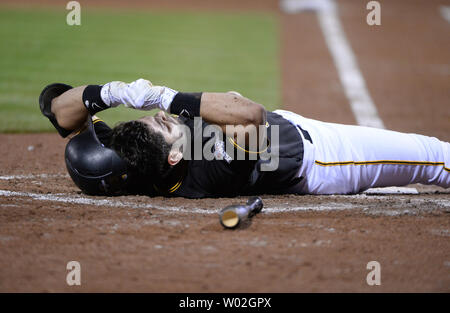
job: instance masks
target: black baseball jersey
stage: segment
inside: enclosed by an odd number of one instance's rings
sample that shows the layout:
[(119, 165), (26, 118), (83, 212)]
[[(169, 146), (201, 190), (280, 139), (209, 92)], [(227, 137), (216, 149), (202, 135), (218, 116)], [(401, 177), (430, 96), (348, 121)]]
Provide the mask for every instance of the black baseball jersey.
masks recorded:
[[(189, 198), (220, 197), (230, 197), (240, 195), (290, 193), (295, 193), (295, 188), (302, 178), (297, 176), (301, 166), (303, 157), (303, 146), (302, 139), (296, 127), (283, 117), (273, 112), (267, 112), (267, 146), (257, 152), (250, 151), (238, 146), (232, 138), (223, 135), (219, 138), (212, 136), (205, 135), (204, 131), (208, 124), (202, 121), (201, 126), (195, 124), (193, 119), (179, 117), (180, 121), (187, 125), (191, 131), (191, 150), (184, 151), (184, 155), (191, 154), (189, 160), (184, 160), (175, 166), (164, 181), (130, 175), (129, 192), (151, 195), (177, 196)], [(97, 135), (104, 144), (108, 143), (110, 135), (110, 129), (104, 122), (100, 121), (94, 124)], [(206, 159), (201, 152), (200, 160), (193, 158), (194, 144), (200, 140), (202, 149), (209, 149), (214, 158), (210, 160)], [(277, 165), (270, 171), (264, 169), (270, 165)]]

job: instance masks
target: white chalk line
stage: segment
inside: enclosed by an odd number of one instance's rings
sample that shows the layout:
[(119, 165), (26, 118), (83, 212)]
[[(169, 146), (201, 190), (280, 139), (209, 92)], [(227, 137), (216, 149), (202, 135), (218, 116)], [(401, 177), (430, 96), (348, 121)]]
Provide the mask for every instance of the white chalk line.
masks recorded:
[[(201, 214), (205, 215), (218, 214), (221, 208), (213, 209), (188, 208), (168, 206), (161, 206), (150, 203), (146, 204), (117, 200), (113, 198), (103, 199), (95, 199), (79, 196), (74, 196), (62, 193), (58, 194), (48, 194), (12, 191), (8, 190), (0, 190), (0, 197), (24, 197), (34, 199), (32, 200), (58, 202), (82, 205), (88, 205), (114, 207), (141, 209), (154, 209), (171, 213)], [(393, 210), (391, 209), (374, 208), (368, 209), (369, 204), (357, 204), (332, 202), (328, 205), (310, 204), (304, 206), (292, 207), (266, 207), (262, 210), (268, 214), (292, 212), (300, 212), (315, 211), (319, 212), (328, 211), (337, 211), (358, 209), (362, 209), (363, 211), (374, 210), (377, 212), (388, 212)], [(392, 206), (397, 206), (408, 201), (413, 204), (418, 205), (427, 205), (432, 204), (448, 208), (450, 207), (450, 201), (439, 199), (419, 199), (397, 198), (401, 202)], [(378, 196), (355, 195), (351, 196), (330, 196), (331, 199), (360, 198), (367, 200), (373, 199), (380, 200), (384, 200), (392, 202), (392, 198), (387, 196)], [(427, 207), (427, 209), (432, 211), (437, 209)], [(371, 205), (377, 205), (377, 203), (371, 203)], [(408, 210), (401, 211), (408, 213)]]
[(384, 125), (378, 114), (376, 107), (367, 89), (365, 81), (358, 67), (355, 56), (348, 42), (338, 16), (337, 8), (335, 7), (332, 9), (319, 11), (317, 16), (328, 47), (331, 53), (347, 98), (349, 99), (352, 110), (359, 125), (380, 128), (384, 128)]
[[(151, 203), (147, 204), (137, 203), (130, 201), (123, 201), (112, 198), (102, 199), (95, 199), (79, 196), (75, 196), (63, 193), (47, 194), (24, 192), (5, 190), (0, 190), (0, 196), (7, 197), (25, 197), (43, 201), (50, 201), (83, 205), (87, 205), (143, 209), (155, 209), (163, 211), (167, 213), (183, 213), (206, 214), (217, 214), (219, 209), (213, 210), (194, 208), (184, 208), (169, 206), (159, 206)], [(344, 198), (355, 199), (361, 198), (365, 200), (375, 199), (380, 200), (393, 200), (385, 195), (399, 195), (418, 194), (417, 189), (405, 187), (387, 187), (385, 188), (374, 188), (367, 190), (364, 194), (354, 195), (343, 195), (327, 196), (333, 199), (340, 199)], [(299, 207), (266, 207), (263, 212), (270, 213), (298, 212), (313, 211), (333, 211), (359, 209), (363, 208), (363, 205), (346, 203), (331, 202), (327, 205), (311, 204)], [(0, 176), (0, 180), (18, 180), (23, 179), (27, 180), (55, 178), (69, 178), (67, 174), (44, 174), (12, 175)], [(411, 203), (419, 205), (432, 203), (444, 207), (450, 207), (450, 201), (439, 199), (425, 199), (395, 198), (398, 200), (403, 201), (407, 200)], [(388, 210), (387, 215), (403, 214), (409, 210)], [(385, 209), (379, 209), (373, 212), (381, 212), (386, 211)]]
[(18, 175), (10, 175), (0, 176), (0, 180), (14, 180), (31, 179), (44, 178), (42, 179), (53, 178), (69, 178), (69, 175), (67, 174), (47, 174), (43, 173), (45, 174), (38, 174)]
[(338, 72), (339, 77), (344, 89), (346, 96), (350, 102), (351, 108), (359, 125), (364, 126), (380, 128), (385, 128), (383, 122), (379, 116), (375, 105), (367, 89), (365, 81), (357, 64), (356, 58), (347, 39), (339, 18), (337, 6), (334, 0), (322, 0), (318, 1), (304, 0), (285, 0), (280, 3), (282, 9), (289, 13), (293, 13), (308, 10), (317, 11), (318, 20), (328, 48), (331, 54)]
[[(406, 187), (385, 187), (381, 188), (372, 188), (365, 191), (363, 193), (372, 194), (419, 194), (416, 188)], [(67, 178), (71, 177), (67, 174), (47, 174), (43, 173), (43, 174), (16, 175), (0, 176), (0, 180), (34, 180), (38, 179), (59, 178)]]
[(195, 208), (191, 209), (186, 209), (178, 207), (164, 206), (160, 206), (152, 204), (145, 204), (128, 201), (123, 201), (117, 200), (111, 197), (107, 199), (94, 199), (85, 197), (68, 195), (63, 193), (55, 194), (48, 194), (12, 191), (6, 190), (0, 190), (0, 196), (5, 197), (26, 197), (41, 201), (48, 201), (68, 203), (72, 204), (89, 205), (100, 206), (117, 207), (141, 209), (156, 209), (166, 211), (185, 213), (210, 214), (219, 213), (215, 210), (199, 209)]

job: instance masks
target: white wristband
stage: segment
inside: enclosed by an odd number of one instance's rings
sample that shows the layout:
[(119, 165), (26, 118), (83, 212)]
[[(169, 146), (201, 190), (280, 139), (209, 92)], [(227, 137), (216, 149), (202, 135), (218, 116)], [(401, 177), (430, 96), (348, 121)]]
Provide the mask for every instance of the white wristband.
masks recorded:
[(171, 104), (174, 98), (178, 92), (170, 88), (164, 86), (160, 88), (163, 88), (160, 99), (160, 104), (161, 104), (159, 108), (163, 110), (168, 111)]

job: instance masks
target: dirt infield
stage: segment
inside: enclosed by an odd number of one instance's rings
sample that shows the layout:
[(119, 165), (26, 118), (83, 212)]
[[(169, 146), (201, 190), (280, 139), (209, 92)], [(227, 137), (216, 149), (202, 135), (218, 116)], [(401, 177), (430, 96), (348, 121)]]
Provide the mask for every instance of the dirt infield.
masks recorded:
[[(246, 228), (229, 231), (220, 226), (217, 213), (219, 209), (233, 203), (244, 203), (247, 198), (195, 200), (139, 197), (135, 196), (107, 198), (86, 196), (80, 193), (67, 176), (63, 158), (65, 141), (53, 134), (0, 135), (0, 292), (50, 291), (87, 292), (325, 292), (418, 292), (450, 292), (450, 191), (432, 187), (414, 186), (420, 194), (406, 195), (366, 194), (354, 196), (262, 196), (266, 208)], [(342, 1), (342, 22), (360, 63), (361, 69), (382, 118), (388, 128), (439, 136), (443, 140), (450, 140), (448, 100), (448, 40), (441, 45), (439, 34), (448, 27), (435, 11), (426, 8), (432, 3), (435, 8), (440, 1), (416, 1), (401, 13), (404, 19), (423, 11), (440, 49), (415, 42), (429, 37), (425, 30), (414, 39), (403, 38), (402, 44), (394, 43), (403, 30), (402, 21), (394, 18), (401, 11), (398, 3), (383, 20), (387, 28), (396, 33), (390, 37), (380, 31), (363, 29), (356, 17), (362, 9), (353, 1)], [(276, 1), (262, 1), (259, 8), (276, 11), (281, 20), (282, 38), (281, 60), (283, 77), (283, 100), (285, 107), (313, 118), (336, 122), (355, 123), (313, 12), (290, 15), (279, 12)], [(80, 261), (82, 272), (82, 286), (69, 287), (66, 283), (66, 263), (72, 260)], [(370, 286), (366, 283), (367, 263), (374, 260), (381, 264), (381, 286)], [(233, 6), (214, 9), (240, 9), (238, 1), (232, 1)], [(388, 51), (374, 47), (395, 47)], [(416, 46), (416, 54), (406, 52)], [(243, 9), (251, 7), (250, 1)]]
[[(246, 199), (215, 199), (195, 200), (137, 197), (120, 197), (107, 199), (82, 195), (66, 176), (61, 156), (65, 143), (54, 135), (0, 135), (3, 154), (0, 181), (0, 291), (120, 291), (183, 292), (277, 292), (328, 291), (450, 291), (449, 267), (450, 195), (446, 193), (426, 193), (419, 195), (378, 196), (374, 195), (346, 196), (263, 196), (266, 208), (247, 228), (231, 231), (225, 230), (219, 225), (217, 211), (224, 206)], [(69, 260), (78, 260), (82, 268), (82, 286), (69, 288), (65, 283), (66, 265)], [(372, 260), (379, 261), (382, 267), (382, 286), (370, 288), (366, 283), (366, 264)]]

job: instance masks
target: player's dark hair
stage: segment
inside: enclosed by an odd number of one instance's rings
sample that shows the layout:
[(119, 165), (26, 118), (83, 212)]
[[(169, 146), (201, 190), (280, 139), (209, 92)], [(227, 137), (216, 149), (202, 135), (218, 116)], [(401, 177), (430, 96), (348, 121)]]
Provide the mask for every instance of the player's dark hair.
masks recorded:
[(155, 179), (163, 177), (170, 167), (167, 160), (171, 147), (164, 138), (163, 135), (151, 129), (144, 123), (140, 121), (135, 120), (127, 122), (121, 123), (112, 129), (112, 135), (110, 141), (110, 147), (116, 151), (128, 164), (133, 170), (143, 175), (151, 175)]

